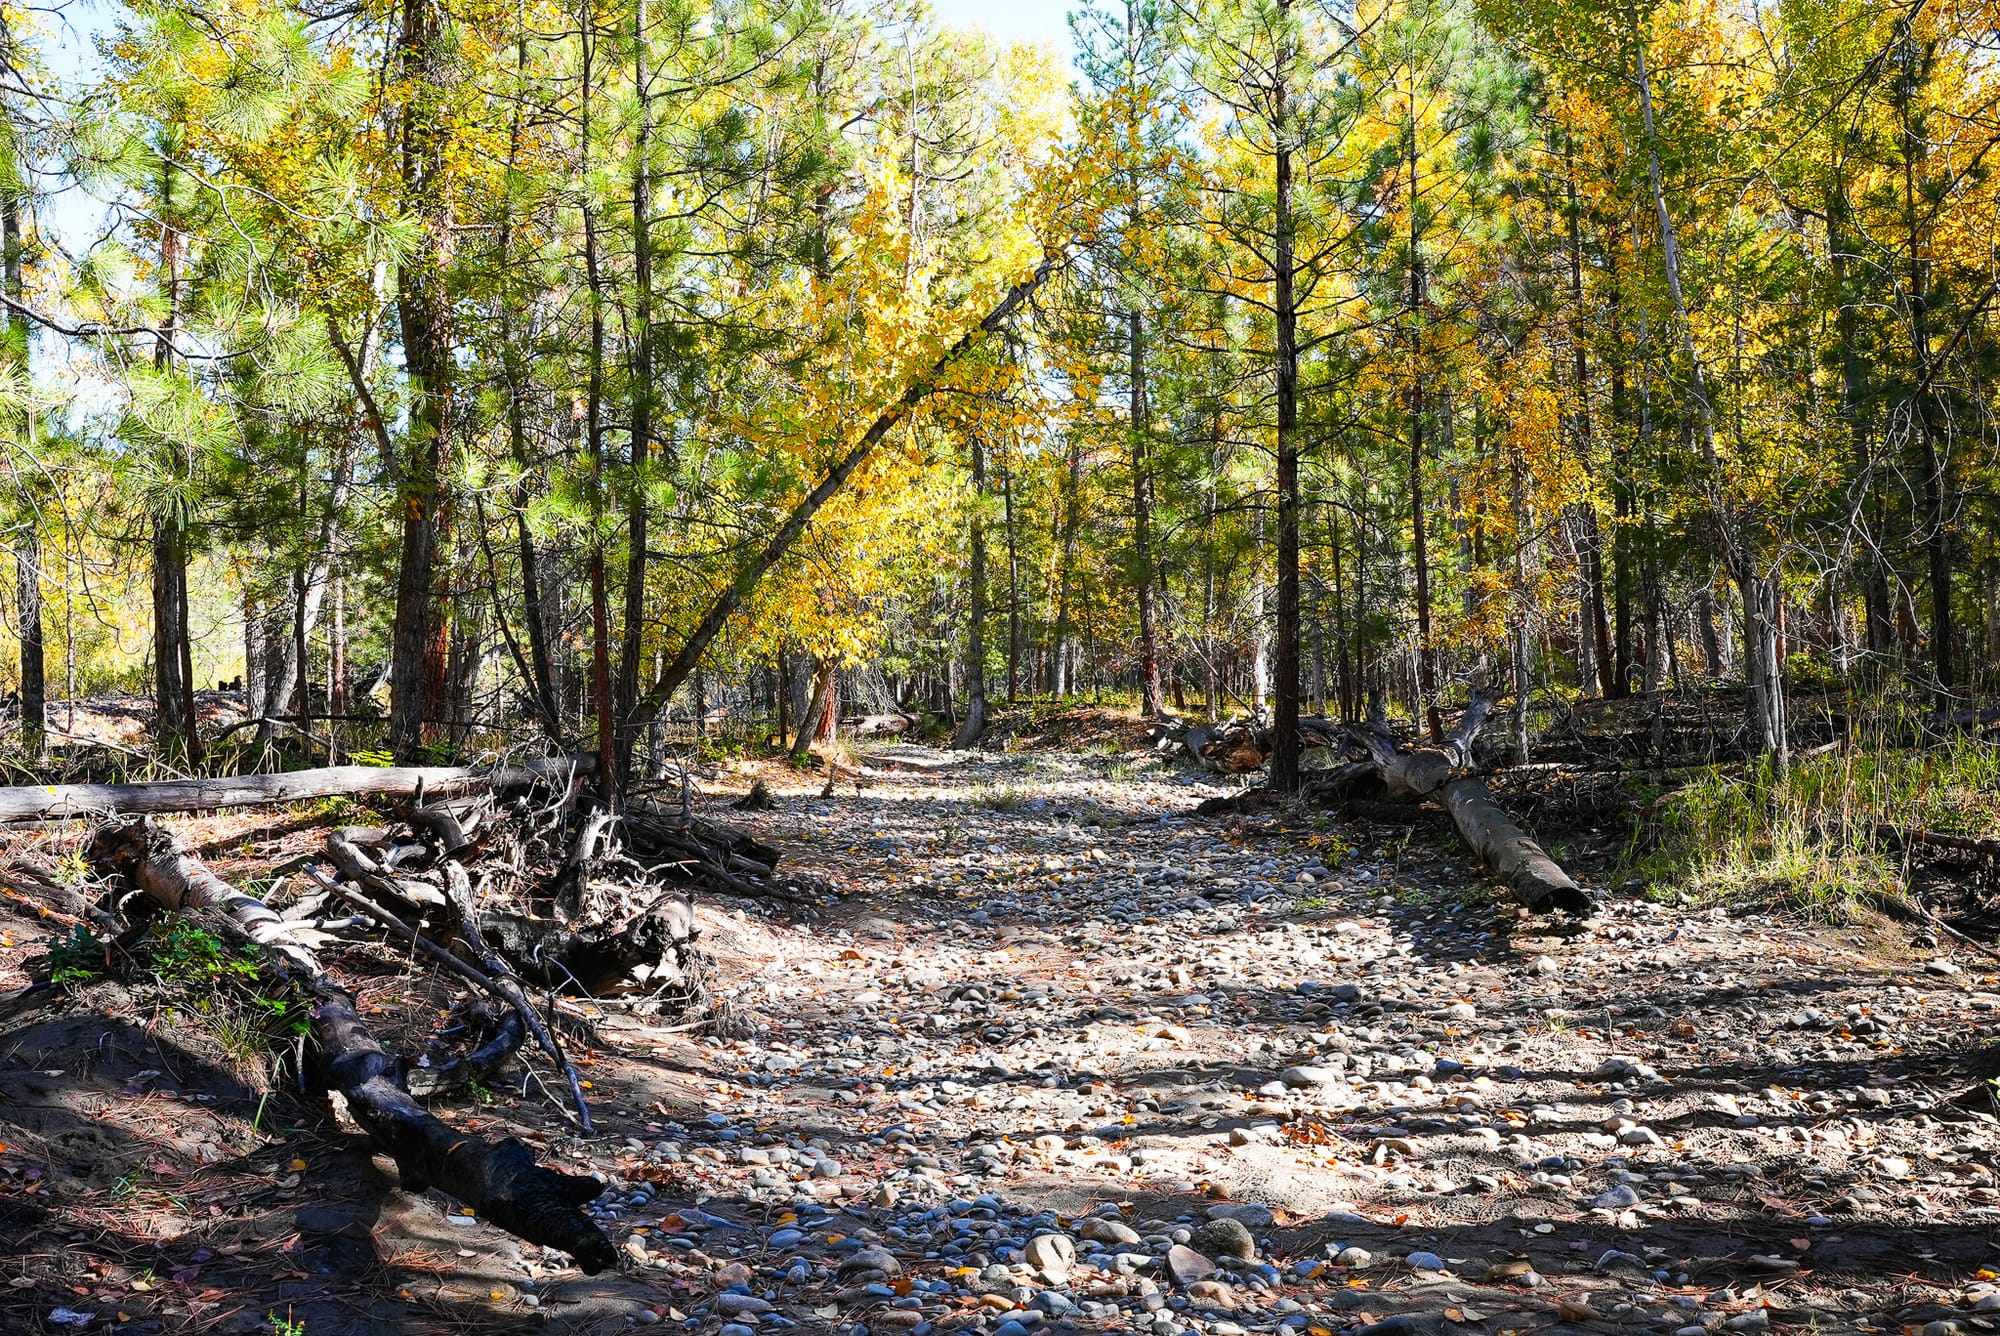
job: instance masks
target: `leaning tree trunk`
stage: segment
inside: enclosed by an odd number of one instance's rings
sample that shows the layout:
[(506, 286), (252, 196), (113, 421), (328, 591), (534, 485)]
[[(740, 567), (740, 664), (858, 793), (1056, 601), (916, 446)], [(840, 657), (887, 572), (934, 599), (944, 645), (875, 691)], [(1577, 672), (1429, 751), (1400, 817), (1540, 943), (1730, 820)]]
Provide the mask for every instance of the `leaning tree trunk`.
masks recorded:
[(614, 1265), (617, 1256), (602, 1229), (579, 1208), (602, 1193), (604, 1185), (593, 1178), (563, 1173), (538, 1164), (528, 1146), (513, 1137), (495, 1142), (448, 1126), (414, 1100), (405, 1083), (406, 1060), (388, 1052), (364, 1024), (348, 991), (330, 977), (312, 950), (293, 936), (289, 925), (259, 900), (226, 884), (164, 829), (143, 818), (101, 826), (90, 843), (90, 858), (100, 871), (116, 875), (163, 910), (212, 909), (227, 915), (244, 934), (269, 950), (279, 972), (313, 999), (309, 1024), (316, 1069), (329, 1091), (338, 1091), (372, 1145), (395, 1160), (404, 1190), (415, 1193), (433, 1185), (468, 1205), (496, 1225), (529, 1242), (554, 1247), (571, 1255), (585, 1272), (593, 1274)]

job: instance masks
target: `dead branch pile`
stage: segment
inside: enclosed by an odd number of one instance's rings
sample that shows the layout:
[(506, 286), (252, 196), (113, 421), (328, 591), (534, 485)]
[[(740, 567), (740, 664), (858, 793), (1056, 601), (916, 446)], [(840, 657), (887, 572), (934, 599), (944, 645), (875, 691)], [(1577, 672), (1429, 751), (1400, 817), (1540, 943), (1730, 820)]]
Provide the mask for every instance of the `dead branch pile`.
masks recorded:
[[(1155, 723), (1149, 733), (1156, 752), (1182, 752), (1203, 765), (1224, 774), (1252, 774), (1266, 767), (1275, 748), (1273, 731), (1265, 720), (1253, 718), (1240, 718), (1207, 724), (1190, 724), (1176, 719)], [(1320, 717), (1302, 717), (1297, 723), (1302, 750), (1343, 746), (1342, 725)]]
[[(164, 828), (143, 817), (106, 824), (95, 833), (87, 851), (98, 871), (159, 911), (213, 910), (244, 936), (268, 949), (275, 972), (309, 1001), (311, 1049), (314, 1073), (374, 1145), (396, 1162), (404, 1190), (418, 1193), (433, 1184), (523, 1239), (567, 1252), (589, 1273), (613, 1265), (616, 1254), (600, 1226), (580, 1209), (604, 1190), (595, 1178), (568, 1174), (540, 1165), (527, 1145), (514, 1138), (492, 1141), (448, 1126), (411, 1096), (408, 1060), (386, 1050), (362, 1018), (348, 989), (329, 973), (299, 925), (282, 918), (263, 902), (227, 884)], [(500, 1034), (481, 1043), (467, 1061), (489, 1063), (521, 1038), (518, 1028), (496, 1027)], [(485, 978), (476, 967), (464, 964), (464, 971)]]
[[(581, 1083), (562, 1046), (558, 995), (613, 999), (635, 1011), (719, 1024), (690, 895), (697, 888), (802, 907), (815, 903), (824, 888), (809, 878), (778, 873), (779, 852), (739, 832), (651, 802), (616, 814), (588, 803), (574, 775), (477, 796), (428, 801), (421, 783), (392, 827), (342, 827), (327, 834), (322, 854), (273, 887), (269, 903), (225, 883), (167, 829), (144, 816), (108, 822), (97, 830), (86, 852), (99, 874), (123, 892), (126, 907), (210, 911), (230, 930), (267, 948), (280, 987), (311, 1004), (312, 1071), (378, 1148), (394, 1158), (410, 1191), (435, 1184), (524, 1239), (563, 1249), (593, 1272), (612, 1262), (612, 1246), (581, 1208), (602, 1185), (544, 1168), (519, 1141), (488, 1142), (453, 1131), (414, 1099), (486, 1081), (524, 1048), (539, 1049), (574, 1103), (579, 1129), (593, 1130)], [(363, 1021), (348, 990), (320, 959), (320, 949), (347, 936), (378, 932), (470, 988), (418, 1061), (389, 1052)]]

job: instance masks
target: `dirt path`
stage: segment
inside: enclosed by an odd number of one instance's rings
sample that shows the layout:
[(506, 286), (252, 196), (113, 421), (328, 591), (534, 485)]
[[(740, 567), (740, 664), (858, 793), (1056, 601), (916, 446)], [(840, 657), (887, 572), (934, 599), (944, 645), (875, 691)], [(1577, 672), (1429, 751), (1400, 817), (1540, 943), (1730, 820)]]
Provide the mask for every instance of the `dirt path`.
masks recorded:
[[(578, 1143), (552, 1102), (514, 1088), (452, 1118), (517, 1132), (612, 1180), (602, 1217), (628, 1258), (620, 1275), (587, 1278), (426, 1196), (417, 1197), (281, 1090), (273, 1100), (138, 1016), (73, 1013), (12, 1023), (0, 1042), (0, 1271), (0, 1330), (263, 1331), (288, 1314), (312, 1336), (351, 1332), (610, 1331), (653, 1325), (711, 1333), (1137, 1330), (1152, 1333), (1507, 1331), (1976, 1331), (2000, 1316), (1993, 1123), (1934, 1117), (1939, 1095), (1963, 1089), (2000, 1003), (1990, 961), (1881, 930), (1840, 930), (1615, 899), (1601, 918), (1569, 933), (1463, 902), (1481, 883), (1454, 851), (1402, 830), (1188, 818), (1209, 787), (1098, 756), (937, 757), (915, 766), (820, 801), (817, 776), (772, 782), (783, 806), (754, 825), (847, 892), (812, 929), (711, 908), (706, 929), (746, 1039), (696, 1039), (607, 1012), (588, 1071), (604, 1135)], [(372, 1003), (419, 1021), (442, 1001), (424, 980), (382, 978)], [(35, 933), (15, 919), (10, 960)]]

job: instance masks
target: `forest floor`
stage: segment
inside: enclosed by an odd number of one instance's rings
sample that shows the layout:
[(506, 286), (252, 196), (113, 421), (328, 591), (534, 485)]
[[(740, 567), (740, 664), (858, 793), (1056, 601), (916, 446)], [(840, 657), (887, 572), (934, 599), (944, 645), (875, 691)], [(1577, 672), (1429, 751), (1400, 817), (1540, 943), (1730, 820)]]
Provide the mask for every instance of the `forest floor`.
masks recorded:
[[(462, 1126), (521, 1135), (557, 1162), (610, 1180), (600, 1217), (623, 1253), (620, 1271), (588, 1278), (429, 1194), (396, 1192), (392, 1168), (264, 1074), (264, 1065), (193, 1006), (107, 981), (0, 1031), (0, 1331), (380, 1333), (683, 1330), (734, 1336), (784, 1330), (1187, 1333), (1866, 1332), (1962, 1336), (2000, 1324), (2000, 1129), (1942, 1102), (1971, 1085), (2000, 1006), (1994, 961), (1889, 922), (1842, 926), (1657, 903), (1615, 889), (1598, 919), (1565, 926), (1488, 903), (1483, 878), (1445, 834), (1332, 819), (1193, 816), (1224, 784), (1100, 750), (957, 755), (898, 745), (868, 752), (870, 776), (820, 800), (821, 776), (739, 762), (700, 804), (772, 841), (841, 889), (816, 923), (791, 923), (711, 900), (701, 914), (720, 983), (748, 1037), (700, 1038), (606, 1010), (585, 1067), (601, 1132), (579, 1139), (556, 1101), (520, 1083), (445, 1113)], [(174, 823), (225, 875), (247, 881), (318, 845), (329, 813), (240, 813)], [(452, 994), (378, 946), (333, 955), (378, 1023), (422, 1035)], [(60, 926), (0, 897), (0, 989)], [(781, 807), (752, 817), (722, 807), (761, 775)], [(34, 837), (46, 859), (79, 841), (61, 832)]]

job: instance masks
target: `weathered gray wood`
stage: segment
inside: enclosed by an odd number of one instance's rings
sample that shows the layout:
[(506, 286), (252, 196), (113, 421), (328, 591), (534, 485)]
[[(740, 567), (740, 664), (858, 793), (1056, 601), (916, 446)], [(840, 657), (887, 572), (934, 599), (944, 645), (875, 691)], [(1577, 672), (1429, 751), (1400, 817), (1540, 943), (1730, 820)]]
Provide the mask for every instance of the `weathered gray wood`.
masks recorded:
[(1557, 909), (1569, 914), (1588, 914), (1595, 908), (1591, 899), (1526, 831), (1513, 822), (1495, 800), (1482, 780), (1465, 777), (1445, 784), (1441, 794), (1462, 838), (1524, 905), (1535, 910)]
[(502, 791), (550, 781), (558, 782), (595, 769), (594, 755), (578, 754), (497, 768), (341, 766), (274, 774), (232, 776), (125, 784), (83, 784), (0, 788), (0, 824), (104, 817), (113, 814), (164, 814), (236, 807), (282, 804), (335, 796), (413, 797), (420, 793)]

